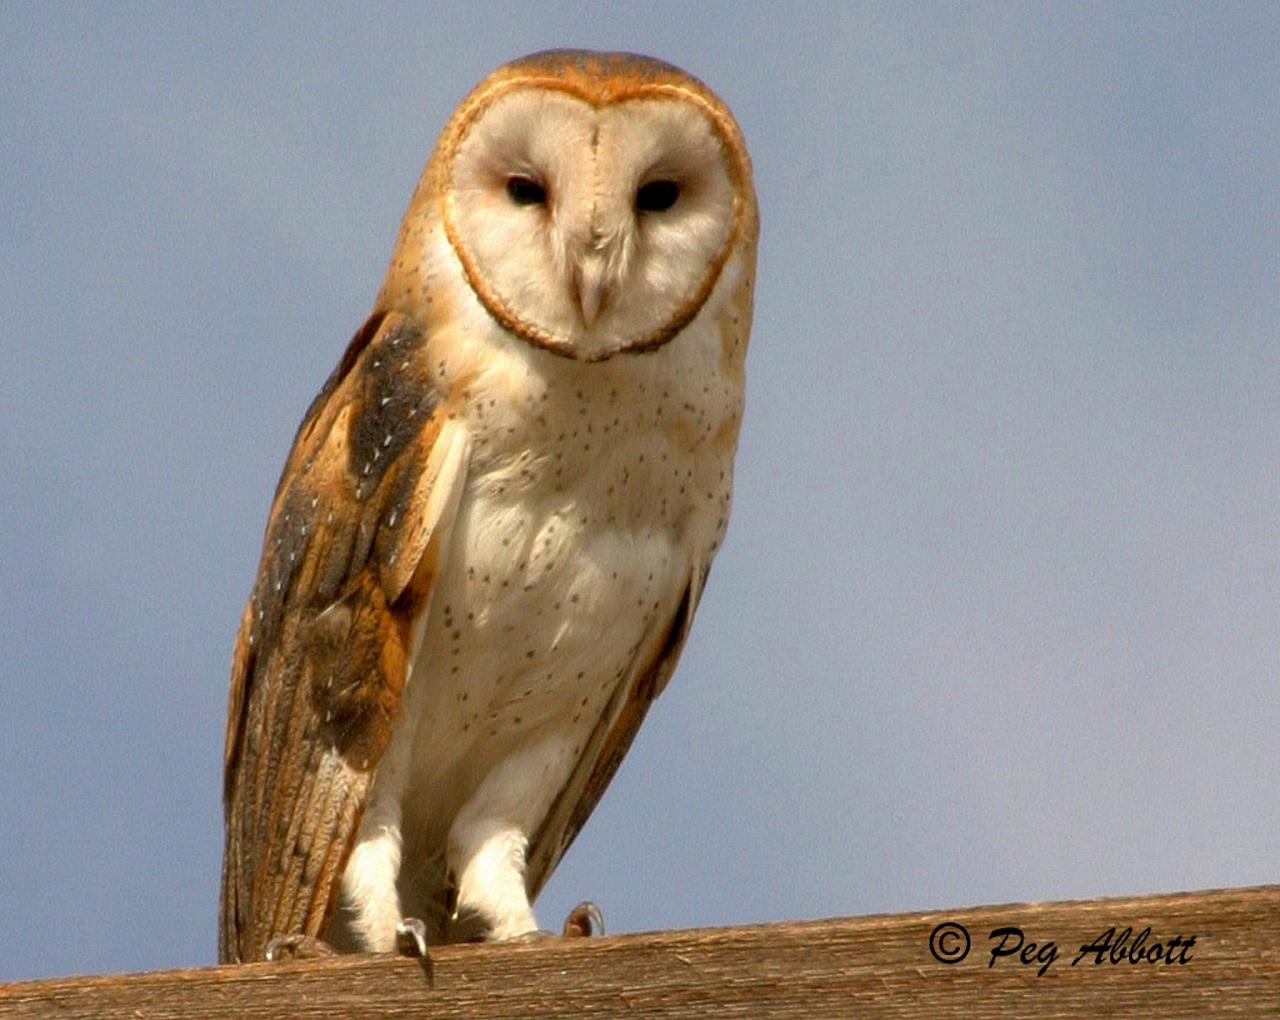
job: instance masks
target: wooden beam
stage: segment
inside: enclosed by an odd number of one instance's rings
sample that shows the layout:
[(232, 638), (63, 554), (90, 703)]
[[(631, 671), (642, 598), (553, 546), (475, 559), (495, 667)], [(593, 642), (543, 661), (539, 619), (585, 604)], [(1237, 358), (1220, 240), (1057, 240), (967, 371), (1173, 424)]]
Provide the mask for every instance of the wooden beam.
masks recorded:
[[(517, 945), (435, 947), (428, 962), (369, 956), (0, 984), (0, 1017), (138, 1018), (325, 1018), (609, 1017), (862, 1018), (1089, 1017), (1280, 1016), (1280, 885), (1245, 889), (1064, 903), (1024, 904), (755, 926), (651, 933)], [(964, 926), (969, 940), (969, 953), (951, 964), (934, 956), (958, 955), (966, 936), (945, 924)]]

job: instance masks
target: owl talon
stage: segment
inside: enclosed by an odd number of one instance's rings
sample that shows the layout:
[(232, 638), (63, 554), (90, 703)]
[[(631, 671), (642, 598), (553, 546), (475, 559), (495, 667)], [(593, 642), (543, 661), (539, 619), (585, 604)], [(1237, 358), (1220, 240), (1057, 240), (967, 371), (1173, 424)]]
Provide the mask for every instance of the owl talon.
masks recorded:
[(275, 936), (266, 944), (265, 959), (270, 962), (286, 960), (319, 959), (338, 955), (336, 950), (326, 942), (312, 936), (300, 934)]
[(400, 955), (411, 958), (426, 959), (428, 955), (427, 936), (425, 924), (421, 919), (412, 917), (402, 919), (396, 926), (396, 940), (397, 950)]
[(571, 910), (564, 923), (562, 933), (564, 937), (569, 938), (590, 937), (594, 935), (601, 936), (605, 934), (605, 929), (602, 913), (597, 905), (590, 901), (583, 901)]

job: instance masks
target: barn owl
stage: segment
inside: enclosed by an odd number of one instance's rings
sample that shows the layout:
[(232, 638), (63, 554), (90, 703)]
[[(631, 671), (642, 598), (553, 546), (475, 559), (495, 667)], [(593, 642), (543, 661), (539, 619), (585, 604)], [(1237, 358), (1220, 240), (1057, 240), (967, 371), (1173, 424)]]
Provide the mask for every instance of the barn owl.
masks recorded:
[(256, 582), (241, 619), (232, 665), (224, 766), (225, 839), (219, 944), (222, 961), (262, 960), (284, 942), (368, 953), (458, 940), (527, 938), (540, 931), (530, 905), (603, 793), (650, 705), (672, 675), (727, 521), (751, 316), (758, 217), (748, 156), (734, 116), (706, 86), (671, 65), (630, 54), (557, 51), (532, 55), (495, 70), (467, 96), (448, 121), (412, 196), (375, 306), (303, 419), (273, 498)]

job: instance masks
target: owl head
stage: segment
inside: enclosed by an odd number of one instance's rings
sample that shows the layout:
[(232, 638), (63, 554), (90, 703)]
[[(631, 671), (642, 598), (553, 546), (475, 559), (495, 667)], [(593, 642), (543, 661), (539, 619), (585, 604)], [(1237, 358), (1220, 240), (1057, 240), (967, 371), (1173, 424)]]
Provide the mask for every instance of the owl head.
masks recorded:
[(523, 58), (491, 72), (461, 103), (445, 126), (411, 203), (380, 301), (387, 305), (414, 287), (401, 273), (421, 260), (401, 253), (441, 226), (476, 298), (503, 327), (520, 340), (580, 361), (602, 361), (620, 353), (651, 350), (668, 342), (699, 313), (733, 253), (753, 257), (758, 220), (749, 159), (738, 125), (725, 105), (704, 84), (661, 60), (621, 53), (550, 51)]

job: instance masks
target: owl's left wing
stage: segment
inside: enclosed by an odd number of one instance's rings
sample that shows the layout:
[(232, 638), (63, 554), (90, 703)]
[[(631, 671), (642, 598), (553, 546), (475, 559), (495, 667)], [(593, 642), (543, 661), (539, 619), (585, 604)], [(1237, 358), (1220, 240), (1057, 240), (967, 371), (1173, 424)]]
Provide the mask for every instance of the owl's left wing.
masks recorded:
[(710, 565), (695, 563), (675, 615), (662, 625), (656, 653), (649, 660), (634, 663), (627, 682), (620, 689), (587, 742), (569, 779), (529, 842), (526, 861), (525, 885), (532, 902), (591, 814), (620, 765), (648, 711), (673, 674), (687, 638)]
[(388, 742), (412, 657), (417, 622), (425, 612), (464, 482), (467, 439), (431, 382), (423, 330), (407, 315), (375, 314), (357, 334), (300, 426), (274, 498), (257, 581), (243, 616), (233, 659), (224, 763), (225, 845), (222, 880), (219, 955), (224, 962), (261, 959), (271, 938), (281, 935), (320, 935), (332, 909), (374, 772)]

